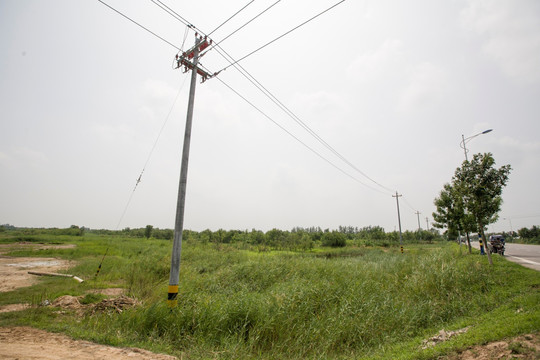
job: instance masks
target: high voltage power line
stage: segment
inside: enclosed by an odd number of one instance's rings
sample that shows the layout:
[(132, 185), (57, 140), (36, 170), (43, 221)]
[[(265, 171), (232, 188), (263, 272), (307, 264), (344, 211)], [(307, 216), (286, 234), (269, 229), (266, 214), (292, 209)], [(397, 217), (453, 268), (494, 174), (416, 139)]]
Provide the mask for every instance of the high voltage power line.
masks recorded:
[[(197, 74), (201, 74), (203, 81), (210, 77), (214, 77), (222, 71), (233, 66), (266, 96), (306, 131), (335, 155), (365, 177), (386, 191), (391, 191), (368, 176), (350, 162), (325, 141), (281, 102), (258, 81), (242, 67), (236, 65), (241, 61), (252, 55), (334, 8), (346, 0), (340, 1), (269, 42), (252, 51), (238, 60), (235, 60), (220, 47), (227, 56), (220, 53), (230, 64), (213, 75), (202, 67), (198, 69), (198, 62), (202, 51), (213, 42), (207, 35), (203, 37), (196, 34), (195, 45), (184, 53), (183, 47), (189, 28), (205, 34), (180, 15), (159, 0), (150, 0), (156, 5), (187, 27), (184, 39), (181, 49), (139, 23), (102, 1), (98, 0), (100, 2), (161, 40), (182, 52), (180, 56), (176, 54), (177, 68), (184, 67), (186, 72), (191, 69), (191, 83), (182, 156), (182, 160), (175, 225), (174, 237), (168, 293), (168, 302), (172, 309), (176, 304), (178, 292), (181, 245), (182, 241), (187, 174), (194, 99)], [(218, 80), (280, 128), (316, 155), (347, 176), (372, 190), (388, 195), (382, 191), (366, 184), (348, 173), (323, 156), (269, 116), (237, 91), (224, 82), (220, 77)], [(251, 1), (211, 32), (213, 33), (253, 2)], [(156, 144), (155, 143), (137, 181), (133, 193), (139, 183)], [(396, 199), (401, 239), (401, 225), (398, 199), (401, 195), (396, 191), (395, 195)], [(108, 251), (108, 247), (96, 273), (97, 278), (103, 261)], [(248, 24), (248, 22), (234, 32), (235, 33)], [(400, 250), (403, 254), (403, 246)], [(163, 129), (164, 124), (158, 137)], [(421, 214), (417, 211), (417, 215)]]
[(321, 12), (300, 24), (279, 36), (256, 49), (222, 69), (218, 73), (243, 60), (259, 51), (287, 35), (308, 23), (329, 11), (347, 0), (341, 0), (330, 7)]
[(211, 48), (205, 51), (206, 52), (210, 51), (211, 50), (215, 47), (221, 44), (237, 32), (245, 27), (259, 17), (269, 10), (281, 1), (282, 0), (278, 0), (272, 4), (265, 9), (261, 12), (238, 28), (218, 42), (214, 43)]
[(155, 33), (139, 23), (129, 17), (113, 7), (101, 0), (96, 0), (98, 1), (109, 8), (117, 13), (130, 21), (148, 32), (173, 47), (179, 50), (181, 49), (177, 47), (177, 46), (160, 36)]
[[(240, 27), (228, 35), (218, 43), (214, 43), (208, 51), (214, 47), (222, 50), (215, 50), (230, 63), (217, 73), (233, 66), (260, 91), (273, 102), (306, 131), (330, 151), (348, 165), (363, 176), (386, 191), (384, 192), (368, 185), (349, 174), (327, 159), (315, 151), (275, 121), (271, 119), (275, 124), (317, 155), (347, 176), (352, 178), (361, 184), (377, 192), (388, 195), (392, 194), (393, 190), (374, 180), (344, 157), (306, 124), (279, 100), (244, 68), (238, 63), (243, 60), (273, 43), (320, 16), (334, 8), (346, 0), (342, 0), (286, 32), (249, 53), (241, 58), (236, 60), (220, 47), (219, 44), (246, 26), (282, 0), (278, 0)], [(151, 0), (151, 2), (187, 27), (186, 31), (191, 29), (205, 35), (205, 33), (160, 0)], [(101, 0), (98, 1), (174, 48), (181, 51), (182, 47), (180, 48), (106, 3)], [(220, 80), (223, 84), (268, 118), (268, 116), (229, 85)], [(253, 2), (253, 0), (243, 7), (210, 33), (214, 32)], [(417, 210), (404, 199), (406, 203), (412, 210)]]
[[(340, 159), (356, 171), (369, 180), (383, 189), (388, 192), (388, 195), (393, 193), (393, 190), (383, 185), (371, 178), (348, 160), (333, 147), (329, 144), (286, 106), (243, 67), (239, 63), (238, 65), (239, 60), (236, 60), (223, 49), (220, 45), (223, 41), (214, 43), (213, 47), (217, 47), (216, 51), (227, 61), (231, 64), (224, 69), (233, 66), (249, 81), (260, 91), (306, 131), (325, 147)], [(323, 14), (344, 1), (343, 0), (330, 7), (316, 15), (277, 38), (274, 41), (288, 34), (303, 25)], [(232, 33), (225, 38), (227, 38), (241, 29), (282, 0), (278, 0)], [(174, 13), (173, 17), (177, 19), (181, 16), (172, 10)], [(185, 23), (186, 19), (183, 19), (182, 23)]]
[(373, 190), (386, 195), (387, 194), (361, 181), (348, 173), (323, 156), (315, 150), (285, 128), (256, 106), (245, 97), (226, 83), (220, 78), (218, 76), (217, 80), (219, 81), (242, 99), (260, 113), (273, 123), (292, 137), (301, 144), (320, 158), (335, 168), (342, 173), (361, 184)]
[(229, 21), (238, 14), (246, 8), (256, 0), (251, 0), (251, 1), (239, 10), (226, 20), (218, 26), (208, 34), (209, 37), (216, 31)]

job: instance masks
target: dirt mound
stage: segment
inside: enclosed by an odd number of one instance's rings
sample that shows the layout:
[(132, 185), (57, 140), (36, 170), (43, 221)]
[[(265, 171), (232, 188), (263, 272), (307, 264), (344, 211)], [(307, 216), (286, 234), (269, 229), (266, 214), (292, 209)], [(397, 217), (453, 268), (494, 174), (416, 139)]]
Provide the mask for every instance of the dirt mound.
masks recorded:
[(124, 288), (106, 288), (104, 289), (97, 289), (88, 291), (88, 293), (99, 294), (105, 295), (106, 296), (120, 296), (124, 294), (125, 290)]
[(92, 306), (91, 312), (93, 314), (97, 312), (115, 312), (120, 313), (124, 311), (125, 309), (139, 305), (140, 303), (136, 300), (123, 295), (116, 298), (105, 299), (98, 303)]
[(54, 360), (65, 359), (72, 359), (89, 360), (93, 359), (106, 360), (149, 360), (153, 359), (158, 360), (173, 360), (177, 358), (171, 356), (153, 353), (146, 350), (135, 348), (122, 348), (95, 344), (87, 341), (75, 340), (61, 334), (52, 333), (28, 327), (22, 327), (4, 328), (0, 327), (0, 359), (27, 359), (31, 360), (38, 359)]
[(464, 333), (468, 331), (469, 327), (468, 327), (454, 331), (449, 331), (443, 330), (445, 329), (440, 330), (438, 334), (428, 339), (423, 341), (422, 345), (422, 349), (426, 349), (430, 347), (434, 346), (439, 343), (442, 342), (446, 341), (455, 336), (459, 334)]
[(91, 304), (81, 304), (80, 300), (83, 296), (74, 297), (76, 296), (65, 295), (55, 299), (51, 304), (47, 301), (42, 304), (42, 306), (49, 306), (58, 307), (64, 309), (76, 310), (80, 314), (84, 311), (93, 315), (93, 314), (102, 312), (115, 313), (122, 313), (125, 309), (140, 305), (139, 301), (135, 299), (122, 295), (118, 297), (104, 299), (97, 303)]
[(59, 297), (52, 302), (52, 306), (70, 309), (80, 309), (82, 306), (80, 302), (78, 297), (71, 296), (69, 295)]

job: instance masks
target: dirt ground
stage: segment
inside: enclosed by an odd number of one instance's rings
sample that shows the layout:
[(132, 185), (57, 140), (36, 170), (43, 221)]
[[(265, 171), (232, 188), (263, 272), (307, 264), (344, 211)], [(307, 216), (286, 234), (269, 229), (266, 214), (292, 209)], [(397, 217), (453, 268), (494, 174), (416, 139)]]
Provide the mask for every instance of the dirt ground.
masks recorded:
[(507, 359), (516, 359), (535, 360), (540, 359), (540, 333), (535, 333), (516, 337), (510, 340), (493, 342), (488, 344), (475, 346), (461, 353), (452, 355), (444, 359), (446, 360), (478, 360)]
[[(0, 359), (43, 359), (47, 360), (72, 359), (96, 359), (119, 360), (127, 359), (142, 360), (150, 359), (165, 360), (177, 359), (175, 357), (159, 354), (136, 348), (122, 348), (100, 345), (85, 341), (74, 340), (65, 335), (48, 332), (28, 327), (0, 327)], [(0, 293), (14, 290), (18, 288), (30, 286), (39, 281), (39, 276), (28, 274), (28, 271), (47, 272), (56, 272), (67, 269), (74, 264), (60, 259), (46, 258), (11, 257), (3, 255), (14, 249), (24, 249), (67, 248), (73, 247), (73, 245), (47, 245), (20, 243), (18, 244), (0, 244)], [(30, 304), (12, 304), (0, 306), (0, 313), (25, 310), (29, 308)], [(117, 288), (93, 290), (107, 296), (121, 297), (123, 289)]]
[(51, 248), (66, 248), (73, 247), (73, 245), (58, 245), (54, 246), (46, 245), (22, 243), (16, 244), (0, 244), (0, 292), (5, 292), (14, 290), (18, 288), (30, 286), (39, 281), (37, 276), (28, 274), (28, 271), (47, 272), (54, 272), (67, 269), (73, 265), (69, 261), (51, 258), (21, 257), (11, 257), (3, 255), (13, 249), (27, 249), (31, 248), (37, 250)]
[(134, 348), (122, 348), (100, 345), (86, 341), (78, 340), (74, 340), (64, 335), (55, 333), (51, 333), (41, 330), (28, 327), (12, 327), (10, 328), (0, 328), (0, 359), (26, 359), (31, 360), (38, 359), (51, 360), (70, 359), (91, 360), (96, 359), (119, 360), (124, 359), (147, 360), (155, 359), (158, 360), (171, 360), (176, 358), (171, 356), (153, 353), (145, 350)]

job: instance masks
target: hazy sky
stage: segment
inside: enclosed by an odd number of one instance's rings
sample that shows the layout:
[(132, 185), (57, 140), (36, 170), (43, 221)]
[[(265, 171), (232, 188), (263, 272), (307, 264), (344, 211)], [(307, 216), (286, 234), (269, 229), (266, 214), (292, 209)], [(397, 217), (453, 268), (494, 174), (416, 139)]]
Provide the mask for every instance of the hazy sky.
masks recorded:
[[(232, 67), (219, 74), (219, 78), (260, 109), (261, 114), (216, 78), (197, 84), (187, 190), (185, 229), (262, 229), (318, 226), (325, 228), (378, 225), (390, 231), (397, 228), (396, 200), (390, 194), (399, 190), (403, 230), (418, 229), (417, 209), (424, 229), (434, 210), (433, 201), (465, 157), (460, 145), (462, 134), (468, 137), (490, 128), (494, 131), (468, 141), (469, 154), (492, 151), (498, 167), (509, 163), (513, 168), (504, 198), (500, 221), (489, 228), (490, 232), (540, 225), (540, 2), (536, 0), (371, 1), (349, 0), (244, 60), (239, 64), (361, 173), (327, 150)], [(95, 228), (154, 227), (173, 228), (190, 76), (171, 68), (177, 50), (95, 0), (0, 0), (0, 223), (34, 227), (67, 227), (73, 224)], [(283, 0), (220, 45), (237, 60), (337, 2), (333, 0), (302, 1)], [(109, 4), (180, 48), (187, 27), (150, 1), (105, 0)], [(250, 1), (162, 1), (207, 34)], [(210, 36), (218, 42), (276, 1), (257, 0)], [(200, 60), (211, 71), (221, 70), (229, 64), (214, 48)], [(146, 169), (125, 213), (122, 217), (142, 168)], [(194, 33), (189, 30), (184, 49), (194, 44)], [(287, 129), (296, 139), (271, 122)]]

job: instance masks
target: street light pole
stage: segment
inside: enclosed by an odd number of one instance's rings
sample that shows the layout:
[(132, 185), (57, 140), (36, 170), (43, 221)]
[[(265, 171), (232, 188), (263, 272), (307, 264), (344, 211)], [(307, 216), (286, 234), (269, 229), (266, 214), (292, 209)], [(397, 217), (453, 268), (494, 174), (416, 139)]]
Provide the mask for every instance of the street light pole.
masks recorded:
[(462, 135), (462, 141), (460, 144), (460, 146), (464, 151), (466, 161), (468, 161), (468, 157), (467, 155), (468, 151), (466, 148), (466, 143), (472, 139), (480, 135), (489, 133), (490, 132), (494, 130), (492, 129), (488, 129), (484, 131), (475, 135), (465, 138), (463, 134)]
[[(466, 148), (466, 143), (472, 139), (480, 135), (489, 133), (490, 132), (494, 130), (492, 129), (488, 129), (469, 137), (465, 138), (463, 134), (462, 135), (462, 141), (460, 144), (460, 146), (464, 151), (466, 162), (468, 162), (468, 157), (467, 155), (468, 151)], [(469, 234), (468, 229), (466, 232), (467, 240), (469, 248), (469, 253), (471, 253), (471, 248)], [(487, 254), (489, 259), (490, 264), (492, 263), (491, 258), (491, 257), (488, 250)], [(487, 246), (486, 239), (483, 239), (484, 243), (485, 245), (486, 243), (486, 248), (487, 250)], [(460, 240), (461, 242), (461, 237)]]

